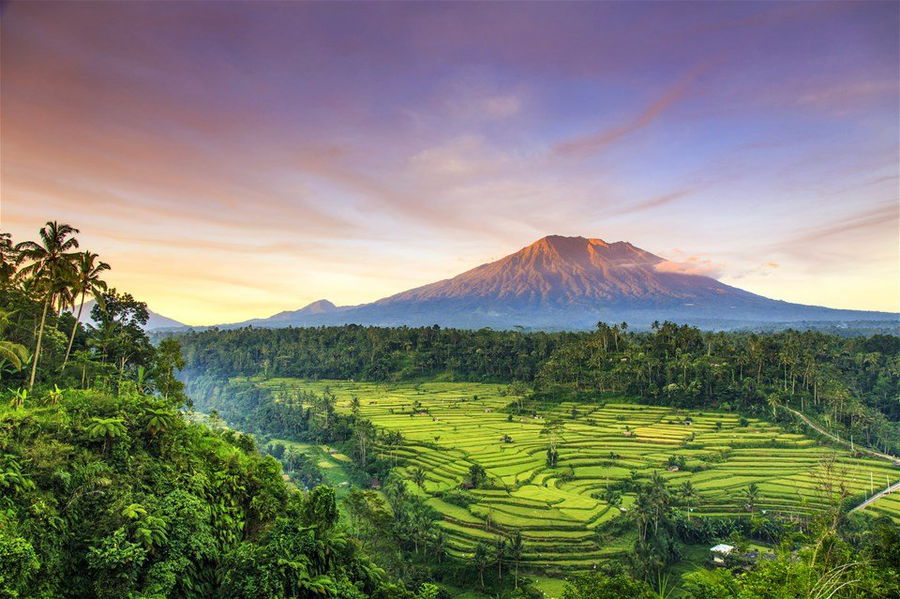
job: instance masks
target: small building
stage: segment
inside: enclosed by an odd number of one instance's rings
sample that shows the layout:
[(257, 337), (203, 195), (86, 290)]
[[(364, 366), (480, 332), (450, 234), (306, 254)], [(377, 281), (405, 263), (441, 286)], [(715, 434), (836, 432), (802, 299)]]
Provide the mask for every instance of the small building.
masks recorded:
[(718, 564), (720, 565), (725, 563), (725, 558), (734, 551), (734, 546), (726, 544), (717, 544), (710, 549), (711, 556), (713, 564)]

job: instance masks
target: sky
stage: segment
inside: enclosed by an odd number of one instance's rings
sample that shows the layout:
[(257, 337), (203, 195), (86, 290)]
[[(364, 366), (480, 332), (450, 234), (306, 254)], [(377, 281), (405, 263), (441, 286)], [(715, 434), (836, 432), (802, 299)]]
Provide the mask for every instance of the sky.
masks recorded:
[(550, 3), (32, 2), (2, 4), (0, 71), (0, 226), (18, 241), (35, 238), (40, 225), (53, 218), (80, 228), (80, 242), (112, 265), (108, 282), (148, 302), (151, 309), (189, 324), (215, 324), (265, 316), (325, 297), (339, 305), (364, 303), (455, 274), (518, 250), (548, 233), (623, 240), (698, 272), (767, 297), (830, 307), (900, 311), (900, 142), (900, 5), (895, 2)]

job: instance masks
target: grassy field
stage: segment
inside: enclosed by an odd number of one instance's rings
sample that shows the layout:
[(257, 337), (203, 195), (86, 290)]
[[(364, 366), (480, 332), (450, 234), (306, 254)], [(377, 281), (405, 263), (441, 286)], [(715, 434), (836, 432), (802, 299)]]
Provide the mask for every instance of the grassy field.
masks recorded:
[[(499, 385), (472, 383), (432, 383), (393, 385), (342, 381), (304, 381), (289, 379), (272, 379), (259, 383), (280, 390), (296, 388), (319, 391), (329, 386), (338, 399), (337, 410), (348, 411), (351, 396), (360, 398), (362, 414), (378, 427), (400, 431), (406, 443), (389, 455), (403, 474), (418, 466), (426, 471), (425, 491), (430, 495), (458, 487), (473, 463), (485, 467), (493, 488), (472, 490), (476, 501), (466, 508), (431, 497), (428, 501), (442, 516), (452, 555), (469, 556), (478, 540), (492, 541), (497, 535), (520, 529), (527, 545), (522, 567), (552, 573), (586, 569), (601, 560), (627, 551), (633, 540), (625, 535), (599, 545), (594, 531), (624, 516), (620, 510), (595, 497), (609, 484), (631, 476), (643, 481), (656, 470), (674, 486), (689, 479), (701, 496), (694, 513), (707, 518), (747, 515), (743, 493), (751, 482), (761, 489), (756, 509), (785, 514), (809, 513), (822, 507), (822, 461), (836, 455), (836, 473), (854, 494), (864, 495), (900, 478), (899, 471), (878, 460), (852, 457), (848, 452), (825, 447), (804, 436), (788, 432), (768, 422), (752, 419), (743, 427), (737, 414), (672, 409), (615, 401), (594, 405), (562, 403), (510, 419), (504, 409), (514, 398), (502, 395)], [(559, 464), (553, 468), (546, 467), (547, 436), (540, 434), (546, 421), (558, 417), (564, 422), (558, 433)], [(892, 495), (876, 502), (867, 509), (900, 519), (900, 497)], [(686, 468), (669, 472), (665, 463), (673, 454), (686, 458)], [(634, 497), (625, 494), (622, 507), (627, 509)]]
[(283, 444), (315, 459), (317, 465), (321, 470), (328, 484), (335, 487), (337, 496), (341, 498), (349, 492), (349, 477), (343, 465), (351, 461), (349, 457), (338, 452), (326, 445), (298, 442), (279, 439), (272, 439), (271, 441)]

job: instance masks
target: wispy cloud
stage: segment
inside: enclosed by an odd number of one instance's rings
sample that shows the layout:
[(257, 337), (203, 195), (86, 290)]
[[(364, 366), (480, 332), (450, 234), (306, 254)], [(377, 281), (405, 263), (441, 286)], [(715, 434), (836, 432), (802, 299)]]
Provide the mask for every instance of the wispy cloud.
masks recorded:
[(641, 112), (621, 124), (585, 135), (566, 140), (555, 145), (554, 153), (567, 156), (589, 154), (603, 149), (609, 145), (633, 133), (650, 125), (669, 108), (684, 98), (698, 78), (708, 68), (704, 66), (693, 70), (667, 89)]

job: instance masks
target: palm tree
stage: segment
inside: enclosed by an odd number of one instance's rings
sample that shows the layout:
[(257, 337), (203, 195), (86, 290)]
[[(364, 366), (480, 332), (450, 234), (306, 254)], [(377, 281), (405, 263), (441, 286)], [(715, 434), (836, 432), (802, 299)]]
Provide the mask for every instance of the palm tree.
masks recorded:
[(776, 409), (780, 406), (779, 399), (779, 395), (776, 393), (771, 393), (767, 396), (766, 400), (769, 406), (772, 410), (773, 420), (776, 416)]
[(518, 573), (519, 563), (524, 553), (525, 548), (521, 533), (521, 531), (517, 530), (510, 540), (508, 546), (508, 556), (515, 566), (514, 585), (517, 590), (518, 588)]
[(479, 541), (475, 548), (473, 558), (473, 562), (479, 572), (480, 582), (481, 588), (484, 588), (484, 578), (483, 576), (484, 570), (488, 564), (489, 556), (489, 550), (487, 544), (483, 541)]
[(73, 325), (63, 363), (60, 369), (61, 373), (64, 370), (70, 356), (71, 350), (81, 317), (87, 293), (100, 299), (99, 291), (107, 290), (107, 284), (99, 278), (103, 271), (109, 270), (110, 266), (104, 262), (97, 262), (98, 255), (88, 251), (77, 254), (76, 263), (76, 276), (73, 289), (74, 295), (80, 295), (80, 302), (78, 312)]
[(498, 569), (498, 579), (502, 581), (502, 569), (503, 563), (507, 555), (507, 540), (503, 537), (499, 536), (495, 538), (494, 549), (494, 559), (496, 560)]
[(754, 511), (759, 495), (759, 489), (757, 484), (753, 481), (744, 492), (746, 503), (747, 510), (752, 513)]
[(80, 231), (66, 224), (59, 225), (56, 221), (50, 221), (40, 231), (41, 242), (28, 241), (17, 244), (14, 249), (18, 254), (17, 262), (30, 261), (30, 263), (19, 272), (20, 276), (29, 276), (34, 278), (45, 295), (44, 302), (32, 364), (28, 387), (29, 391), (33, 387), (40, 355), (47, 313), (59, 291), (67, 287), (72, 278), (73, 270), (72, 263), (74, 256), (71, 250), (78, 247), (78, 241), (73, 236)]
[(413, 469), (411, 477), (413, 481), (420, 489), (424, 490), (424, 484), (426, 479), (426, 475), (424, 470), (420, 467), (415, 467), (417, 468)]
[(679, 494), (683, 503), (688, 509), (688, 519), (690, 519), (693, 506), (696, 502), (698, 497), (698, 494), (692, 483), (688, 480), (683, 483), (679, 488)]

